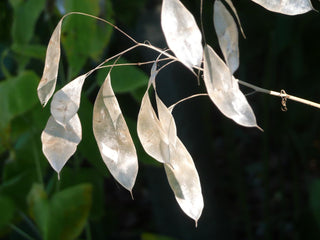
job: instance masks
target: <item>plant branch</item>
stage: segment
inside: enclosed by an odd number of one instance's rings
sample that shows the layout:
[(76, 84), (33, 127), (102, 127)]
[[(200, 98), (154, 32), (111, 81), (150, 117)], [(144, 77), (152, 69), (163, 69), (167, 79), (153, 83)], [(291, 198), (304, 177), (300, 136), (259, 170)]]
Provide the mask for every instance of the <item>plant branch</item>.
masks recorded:
[(208, 94), (206, 93), (198, 93), (200, 94), (195, 94), (188, 97), (182, 99), (171, 105), (168, 109), (170, 109), (172, 111), (174, 107), (177, 107), (175, 106), (185, 101), (196, 97), (203, 96), (208, 96)]
[[(155, 62), (156, 62), (156, 60), (153, 60), (144, 62), (130, 63), (118, 63), (114, 64), (114, 63), (109, 65), (105, 65), (97, 67), (95, 68), (98, 69), (109, 68), (113, 67), (128, 66), (139, 66), (144, 65), (151, 64)], [(159, 61), (167, 61), (172, 59), (170, 58), (164, 58), (162, 59), (157, 60)]]
[(256, 86), (246, 82), (239, 80), (238, 79), (238, 83), (242, 85), (250, 88), (258, 92), (265, 93), (274, 96), (280, 97), (286, 99), (290, 99), (290, 100), (302, 103), (320, 109), (320, 104), (315, 102), (310, 101), (302, 98), (287, 94), (283, 89), (281, 92), (278, 92), (262, 88)]
[(125, 36), (129, 39), (136, 44), (138, 44), (138, 40), (137, 42), (133, 37), (130, 36), (118, 27), (109, 21), (106, 20), (102, 18), (100, 18), (90, 14), (79, 12), (70, 12), (66, 14), (62, 17), (62, 19), (68, 16), (73, 14), (87, 16), (106, 23), (111, 26)]
[(106, 23), (118, 31), (134, 43), (135, 45), (112, 57), (107, 59), (100, 64), (95, 68), (88, 72), (87, 75), (88, 76), (97, 69), (98, 69), (104, 64), (110, 60), (125, 53), (130, 51), (135, 48), (140, 46), (142, 47), (146, 47), (155, 51), (175, 61), (179, 61), (180, 63), (180, 60), (174, 56), (168, 53), (167, 54), (167, 50), (163, 50), (154, 46), (149, 43), (150, 44), (145, 43), (141, 43), (136, 40), (128, 34), (118, 27), (109, 21), (108, 21), (104, 19), (90, 14), (79, 12), (71, 12), (66, 14), (61, 18), (63, 19), (68, 16), (73, 14), (86, 16), (103, 22)]
[[(125, 53), (130, 51), (139, 46), (146, 47), (153, 50), (158, 52), (175, 61), (180, 61), (176, 57), (170, 54), (166, 51), (156, 47), (150, 44), (145, 43), (141, 43), (137, 41), (111, 22), (101, 18), (95, 16), (90, 14), (78, 12), (70, 12), (63, 16), (63, 18), (64, 18), (72, 14), (87, 16), (106, 23), (111, 26), (125, 36), (132, 41), (135, 45), (117, 54), (112, 57), (105, 60), (101, 63), (95, 68), (91, 70), (87, 73), (89, 75), (96, 70), (100, 68), (107, 62)], [(240, 80), (238, 80), (238, 83), (242, 85), (250, 88), (258, 92), (260, 92), (279, 97), (286, 100), (288, 99), (318, 108), (320, 109), (320, 104), (301, 98), (291, 95), (287, 94), (283, 89), (280, 93), (275, 91), (265, 89)], [(201, 16), (202, 14), (202, 2), (201, 0)]]
[(31, 240), (36, 240), (30, 236), (25, 232), (13, 224), (10, 224), (10, 227), (17, 233), (26, 239)]
[[(106, 20), (95, 16), (90, 14), (79, 12), (70, 12), (63, 16), (62, 19), (63, 19), (68, 16), (73, 14), (87, 16), (106, 23), (118, 31), (129, 39), (135, 44), (138, 46), (143, 46), (154, 50), (172, 59), (177, 60), (178, 60), (177, 58), (167, 53), (163, 50), (159, 48), (152, 46), (154, 45), (144, 43), (140, 43), (132, 37), (126, 33), (121, 29), (109, 21)], [(128, 51), (131, 50), (129, 47)]]

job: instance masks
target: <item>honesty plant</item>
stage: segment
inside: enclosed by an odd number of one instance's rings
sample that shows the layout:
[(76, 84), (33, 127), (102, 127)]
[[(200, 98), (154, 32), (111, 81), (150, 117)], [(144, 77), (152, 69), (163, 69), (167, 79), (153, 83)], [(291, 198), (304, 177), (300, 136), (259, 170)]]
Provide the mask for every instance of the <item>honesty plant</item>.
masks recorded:
[[(236, 9), (230, 0), (224, 0), (232, 11), (232, 14), (220, 0), (215, 0), (213, 20), (219, 43), (225, 62), (220, 58), (208, 43), (202, 43), (202, 34), (193, 16), (179, 0), (163, 0), (161, 15), (161, 26), (169, 48), (175, 56), (163, 50), (151, 45), (138, 42), (117, 27), (105, 20), (83, 13), (69, 13), (62, 18), (57, 25), (48, 44), (43, 75), (38, 87), (38, 95), (41, 103), (44, 107), (52, 96), (51, 107), (51, 115), (41, 136), (43, 152), (51, 165), (58, 174), (68, 160), (74, 153), (82, 137), (81, 124), (77, 113), (80, 105), (81, 90), (85, 80), (94, 71), (104, 66), (108, 62), (139, 46), (150, 48), (160, 53), (159, 57), (153, 62), (148, 86), (142, 100), (137, 120), (137, 128), (138, 136), (145, 151), (152, 157), (163, 164), (169, 183), (182, 210), (197, 223), (203, 209), (203, 200), (199, 176), (192, 158), (183, 144), (178, 137), (174, 118), (172, 114), (175, 104), (169, 108), (163, 103), (156, 90), (156, 76), (165, 66), (158, 68), (159, 63), (165, 61), (179, 61), (194, 73), (198, 72), (202, 77), (207, 90), (207, 95), (224, 115), (242, 126), (259, 128), (253, 111), (244, 95), (239, 88), (239, 83), (258, 91), (281, 97), (286, 100), (290, 99), (318, 107), (318, 104), (286, 94), (284, 90), (280, 93), (263, 89), (236, 79), (233, 75), (239, 66), (238, 27), (244, 35)], [(60, 39), (62, 22), (64, 18), (71, 14), (79, 14), (89, 16), (106, 22), (122, 33), (133, 42), (134, 46), (104, 61), (95, 68), (76, 78), (54, 94), (57, 79), (60, 55)], [(93, 111), (93, 132), (103, 160), (114, 178), (125, 188), (131, 192), (138, 172), (138, 159), (133, 141), (111, 85), (111, 77), (109, 72), (95, 100)], [(301, 14), (313, 9), (309, 0), (252, 0), (269, 10), (289, 15)], [(148, 90), (154, 91), (157, 111), (152, 106)]]

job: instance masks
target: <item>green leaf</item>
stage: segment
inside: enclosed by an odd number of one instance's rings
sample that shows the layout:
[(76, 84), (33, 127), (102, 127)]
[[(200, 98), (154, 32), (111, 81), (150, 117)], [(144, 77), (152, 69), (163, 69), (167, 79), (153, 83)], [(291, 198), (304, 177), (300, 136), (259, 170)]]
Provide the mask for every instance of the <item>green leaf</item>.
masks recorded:
[[(14, 175), (8, 176), (4, 179), (2, 184), (0, 187), (0, 192), (7, 195), (8, 196), (13, 200), (18, 209), (24, 209), (26, 206), (25, 197), (29, 191), (32, 184), (36, 179), (36, 175), (34, 171), (34, 169), (26, 169), (21, 171), (21, 172)], [(16, 166), (10, 165), (11, 170), (7, 169), (4, 171), (13, 171), (15, 167), (18, 168), (18, 164), (13, 164)], [(8, 173), (5, 174), (8, 175)]]
[(82, 184), (64, 190), (54, 195), (50, 201), (50, 215), (48, 221), (48, 231), (44, 239), (51, 240), (59, 239), (64, 240), (72, 240), (81, 234), (86, 222), (90, 212), (92, 196), (92, 186), (89, 184)]
[(90, 212), (92, 197), (92, 185), (88, 184), (80, 184), (76, 186), (68, 188), (60, 192), (54, 194), (49, 200), (41, 185), (35, 184), (30, 192), (28, 196), (28, 201), (31, 215), (43, 233), (43, 240), (72, 240), (77, 238), (82, 232)]
[(131, 94), (134, 99), (139, 103), (141, 103), (143, 97), (146, 89), (146, 86), (145, 86), (138, 88), (132, 91)]
[(35, 58), (40, 60), (44, 60), (45, 59), (46, 47), (42, 45), (32, 45), (28, 44), (24, 45), (20, 44), (14, 44), (11, 48), (14, 52), (19, 54), (25, 57), (31, 58)]
[[(4, 193), (12, 199), (15, 203), (18, 208), (23, 209), (26, 207), (25, 197), (29, 191), (32, 185), (36, 180), (41, 181), (41, 173), (43, 173), (48, 166), (48, 164), (43, 155), (41, 151), (41, 145), (39, 137), (39, 132), (35, 132), (31, 129), (26, 130), (22, 131), (18, 130), (18, 133), (15, 133), (15, 124), (12, 126), (14, 130), (12, 135), (17, 135), (20, 131), (20, 135), (16, 140), (14, 136), (12, 141), (16, 142), (14, 146), (11, 150), (10, 158), (6, 160), (3, 166), (2, 178), (3, 182), (0, 186), (0, 192)], [(25, 121), (20, 123), (25, 125), (29, 124)]]
[[(92, 202), (94, 202), (91, 209), (90, 216), (91, 219), (97, 220), (102, 217), (105, 213), (105, 207), (104, 188), (103, 184), (104, 176), (97, 173), (96, 169), (92, 168), (85, 168), (73, 169), (66, 167), (62, 170), (61, 179), (61, 183), (60, 188), (63, 189), (67, 188), (80, 183), (91, 183), (93, 187), (92, 198)], [(100, 159), (95, 159), (98, 161)]]
[[(147, 85), (148, 80), (148, 76), (140, 69), (136, 66), (117, 66), (119, 67), (114, 67), (111, 72), (111, 76), (113, 89), (115, 93), (120, 93), (129, 92), (137, 89)], [(100, 69), (97, 75), (97, 80), (99, 85), (103, 85), (102, 84), (107, 75), (109, 71), (109, 69)], [(122, 58), (116, 63), (119, 64), (124, 64), (128, 63), (127, 61)]]
[(0, 229), (1, 229), (8, 226), (9, 222), (10, 223), (14, 216), (15, 208), (14, 202), (8, 197), (4, 195), (0, 195), (0, 210), (1, 214), (0, 221)]
[(9, 0), (10, 3), (13, 8), (17, 8), (19, 5), (20, 4), (24, 1), (22, 0)]
[(43, 233), (47, 232), (48, 224), (48, 220), (50, 215), (49, 210), (49, 202), (47, 194), (43, 188), (44, 187), (40, 184), (34, 184), (31, 189), (27, 197), (27, 200), (31, 217), (34, 219), (41, 231)]
[(118, 19), (127, 26), (129, 25), (134, 26), (138, 18), (141, 13), (141, 9), (145, 9), (144, 7), (146, 4), (147, 0), (137, 0), (133, 1), (117, 1), (117, 5), (116, 3), (114, 7), (116, 13), (117, 19)]
[[(89, 18), (85, 16), (74, 15), (67, 18), (64, 23), (61, 40), (66, 52), (69, 65), (69, 75), (72, 79), (78, 74), (88, 59), (89, 57), (97, 61), (103, 53), (103, 50), (107, 45), (109, 43), (112, 31), (112, 27), (104, 23), (98, 22), (97, 20)], [(100, 15), (100, 11), (99, 0), (69, 0), (65, 2), (65, 8), (67, 12), (75, 11), (88, 13), (96, 16)], [(106, 9), (106, 18), (112, 22), (112, 8), (109, 0)]]
[(44, 8), (46, 0), (35, 0), (21, 1), (17, 1), (11, 0), (11, 3), (14, 8), (14, 18), (12, 29), (12, 34), (13, 42), (17, 44), (21, 44), (23, 45), (29, 43), (33, 35), (36, 22), (40, 14)]
[(34, 107), (38, 103), (36, 92), (37, 84), (39, 80), (38, 76), (33, 72), (25, 72), (20, 75), (6, 80), (0, 83), (0, 110), (1, 114), (0, 123), (0, 129), (4, 128), (12, 119), (20, 115)]
[[(25, 113), (13, 119), (8, 126), (4, 129), (0, 129), (0, 137), (1, 141), (0, 148), (0, 154), (5, 151), (11, 151), (12, 156), (17, 159), (18, 165), (23, 165), (21, 171), (25, 170), (28, 166), (22, 163), (29, 162), (35, 172), (34, 163), (34, 159), (38, 157), (41, 159), (41, 167), (48, 166), (47, 162), (44, 157), (41, 148), (41, 143), (39, 137), (48, 119), (48, 115), (51, 113), (49, 108), (42, 109), (41, 105), (37, 104), (32, 110)], [(16, 160), (11, 159), (11, 160), (6, 162), (4, 165), (5, 166), (9, 165)], [(12, 143), (16, 143), (13, 149), (12, 147)], [(29, 144), (31, 140), (32, 146)]]

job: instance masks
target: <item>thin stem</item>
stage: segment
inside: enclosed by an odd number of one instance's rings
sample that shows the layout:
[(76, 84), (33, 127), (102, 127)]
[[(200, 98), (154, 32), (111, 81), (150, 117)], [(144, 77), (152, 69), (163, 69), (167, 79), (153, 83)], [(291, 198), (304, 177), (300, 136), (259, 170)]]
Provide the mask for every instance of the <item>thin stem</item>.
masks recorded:
[(25, 232), (16, 226), (12, 224), (9, 226), (16, 232), (26, 239), (31, 240), (36, 240), (30, 236)]
[(159, 72), (166, 67), (172, 63), (176, 61), (174, 60), (170, 60), (172, 61), (168, 62), (162, 66), (157, 70)]
[(96, 70), (98, 69), (102, 66), (109, 61), (122, 55), (138, 47), (140, 45), (135, 45), (131, 47), (111, 57), (105, 60), (96, 67), (88, 72), (87, 75), (88, 76)]
[(21, 216), (31, 229), (36, 233), (39, 238), (41, 238), (41, 236), (39, 232), (39, 231), (35, 225), (31, 220), (24, 212), (20, 211), (19, 212), (20, 216)]
[(133, 42), (135, 44), (134, 46), (129, 48), (114, 56), (105, 60), (96, 67), (88, 72), (86, 77), (87, 77), (93, 72), (97, 69), (98, 69), (107, 62), (114, 58), (126, 53), (134, 49), (135, 48), (140, 46), (149, 48), (162, 54), (175, 61), (181, 61), (175, 57), (165, 51), (167, 50), (163, 50), (154, 46), (150, 44), (145, 43), (141, 43), (136, 40), (130, 36), (118, 27), (109, 21), (106, 20), (95, 16), (90, 14), (79, 12), (71, 12), (69, 13), (68, 13), (62, 17), (62, 20), (66, 17), (73, 14), (87, 16), (106, 23), (117, 30), (118, 31)]
[(168, 108), (172, 110), (173, 110), (174, 107), (177, 107), (175, 106), (185, 101), (196, 97), (203, 96), (208, 96), (208, 94), (206, 93), (201, 93), (199, 94), (195, 94), (188, 97), (182, 99), (173, 104)]
[[(128, 66), (139, 66), (144, 65), (151, 64), (155, 62), (156, 62), (156, 60), (152, 60), (152, 61), (141, 62), (135, 63), (123, 63), (107, 65), (101, 66), (96, 68), (98, 69), (109, 68), (113, 67)], [(162, 59), (157, 60), (159, 61), (167, 61), (171, 59), (169, 58), (164, 58)]]
[(206, 41), (204, 29), (203, 22), (203, 0), (201, 0), (200, 3), (200, 20), (201, 30), (204, 41), (205, 44), (206, 42)]
[(1, 70), (3, 73), (5, 77), (6, 78), (10, 78), (11, 76), (10, 72), (7, 69), (4, 62), (7, 55), (8, 55), (9, 51), (8, 49), (4, 51), (3, 52), (1, 56)]
[(291, 95), (288, 94), (283, 91), (279, 92), (274, 91), (266, 89), (261, 88), (246, 82), (239, 80), (238, 79), (239, 84), (250, 88), (258, 92), (265, 93), (270, 95), (279, 97), (302, 103), (308, 105), (315, 107), (320, 109), (320, 104), (315, 102), (310, 101), (302, 98)]
[(155, 47), (151, 45), (143, 43), (137, 43), (137, 44), (115, 55), (105, 60), (96, 67), (88, 72), (86, 73), (87, 77), (91, 74), (96, 70), (101, 68), (104, 64), (111, 60), (120, 56), (138, 47), (146, 47), (159, 52), (160, 53), (168, 57), (168, 59), (171, 59), (175, 61), (179, 61), (177, 58), (169, 54), (165, 51), (161, 49)]
[(174, 56), (173, 56), (170, 54), (166, 52), (168, 51), (164, 50), (163, 50), (152, 45), (144, 43), (137, 43), (137, 45), (144, 47), (146, 47), (153, 50), (158, 52), (162, 54), (163, 55), (164, 55), (173, 60), (179, 61), (180, 63), (179, 59), (178, 59)]
[(137, 41), (122, 30), (118, 27), (109, 21), (106, 20), (95, 16), (90, 14), (79, 12), (72, 12), (68, 13), (61, 18), (63, 19), (68, 16), (73, 14), (87, 16), (95, 19), (106, 23), (114, 28), (129, 39), (133, 42), (133, 43), (138, 44), (138, 41)]

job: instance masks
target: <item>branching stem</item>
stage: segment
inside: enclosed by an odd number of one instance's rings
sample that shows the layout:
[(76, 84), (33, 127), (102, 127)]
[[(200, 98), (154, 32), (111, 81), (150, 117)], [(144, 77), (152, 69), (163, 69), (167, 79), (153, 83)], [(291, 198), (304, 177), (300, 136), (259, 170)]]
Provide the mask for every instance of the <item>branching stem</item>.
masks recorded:
[[(105, 60), (96, 67), (88, 72), (87, 75), (89, 75), (96, 70), (102, 68), (105, 63), (130, 51), (138, 47), (146, 47), (153, 50), (158, 52), (175, 61), (180, 61), (176, 57), (170, 54), (165, 50), (163, 50), (154, 46), (149, 43), (140, 43), (111, 22), (101, 18), (95, 16), (90, 14), (78, 12), (70, 12), (63, 16), (64, 18), (72, 14), (87, 16), (106, 23), (118, 31), (133, 42), (135, 45), (109, 58)], [(250, 88), (258, 92), (265, 93), (271, 95), (298, 102), (315, 107), (320, 109), (320, 104), (301, 98), (288, 94), (283, 91), (279, 92), (274, 91), (265, 89), (251, 84), (240, 80), (237, 82), (242, 85)], [(202, 14), (202, 2), (201, 0), (201, 16)], [(199, 70), (203, 70), (199, 67), (194, 67)], [(180, 101), (188, 100), (190, 98), (184, 99)], [(195, 95), (189, 97), (193, 97), (197, 95)], [(142, 63), (138, 63), (141, 65)], [(204, 94), (199, 94), (202, 95)]]

